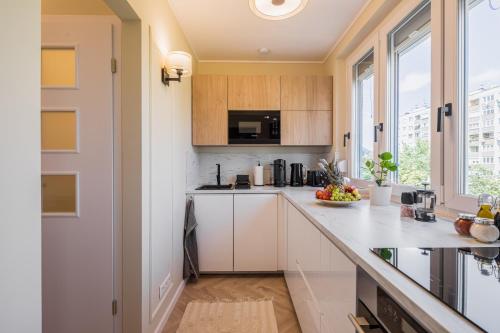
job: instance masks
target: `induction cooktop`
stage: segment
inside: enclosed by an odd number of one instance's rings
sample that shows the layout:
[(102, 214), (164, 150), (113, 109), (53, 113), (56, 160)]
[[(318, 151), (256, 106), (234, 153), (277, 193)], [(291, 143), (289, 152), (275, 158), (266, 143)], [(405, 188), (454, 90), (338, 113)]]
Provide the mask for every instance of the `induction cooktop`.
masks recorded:
[(500, 247), (489, 247), (467, 248), (377, 248), (371, 249), (373, 253), (404, 274), (485, 332), (500, 332), (500, 321), (498, 317), (500, 313)]

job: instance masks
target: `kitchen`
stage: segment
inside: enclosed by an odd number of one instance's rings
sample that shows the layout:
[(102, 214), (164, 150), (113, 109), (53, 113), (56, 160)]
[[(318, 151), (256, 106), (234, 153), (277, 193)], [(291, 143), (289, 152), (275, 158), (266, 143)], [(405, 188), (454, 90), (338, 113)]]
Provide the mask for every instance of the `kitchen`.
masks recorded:
[[(431, 160), (438, 152), (433, 144), (426, 161), (431, 170), (412, 181), (401, 181), (410, 174), (401, 149), (412, 140), (390, 146), (392, 119), (375, 113), (388, 103), (380, 97), (391, 92), (372, 79), (384, 70), (378, 59), (386, 55), (377, 38), (369, 36), (346, 56), (346, 80), (323, 74), (286, 74), (278, 69), (267, 70), (255, 63), (248, 72), (236, 63), (199, 62), (198, 75), (193, 75), (192, 136), (197, 158), (197, 173), (185, 194), (194, 204), (200, 280), (224, 276), (242, 279), (252, 276), (283, 274), (302, 332), (455, 332), (498, 331), (493, 303), (488, 306), (479, 300), (495, 295), (495, 291), (477, 286), (495, 284), (498, 271), (498, 245), (487, 245), (498, 240), (498, 230), (493, 221), (476, 219), (476, 203), (469, 209), (453, 209), (445, 205), (443, 189), (435, 186), (433, 180), (440, 166)], [(414, 49), (430, 47), (430, 22), (445, 5), (422, 1), (404, 1), (375, 29), (377, 35), (391, 33), (400, 45), (415, 43)], [(451, 106), (439, 107), (439, 117), (426, 111), (428, 136), (440, 141), (442, 131), (446, 135)], [(481, 198), (491, 215), (495, 213), (498, 188), (493, 188), (491, 196), (484, 194)], [(434, 103), (432, 85), (424, 82), (417, 88), (422, 98)], [(189, 299), (184, 299), (174, 321), (178, 326)], [(347, 91), (347, 98), (335, 96), (343, 87), (353, 85), (353, 94)], [(427, 52), (421, 66), (436, 66)], [(353, 109), (344, 115), (340, 105)], [(287, 331), (278, 318), (279, 331)], [(211, 296), (217, 300), (217, 290), (211, 290)], [(370, 97), (363, 94), (370, 88), (373, 92)], [(402, 57), (400, 71), (406, 70)], [(401, 94), (402, 100), (414, 98)], [(423, 70), (421, 75), (434, 75)], [(499, 14), (490, 10), (491, 17)], [(346, 121), (346, 127), (337, 124)]]
[(0, 127), (3, 175), (1, 179), (0, 242), (2, 253), (0, 331), (36, 333), (303, 332), (500, 332), (498, 314), (500, 289), (500, 47), (495, 38), (500, 30), (500, 0), (5, 0), (0, 13), (6, 47), (0, 59), (4, 69), (0, 101), (6, 102)]

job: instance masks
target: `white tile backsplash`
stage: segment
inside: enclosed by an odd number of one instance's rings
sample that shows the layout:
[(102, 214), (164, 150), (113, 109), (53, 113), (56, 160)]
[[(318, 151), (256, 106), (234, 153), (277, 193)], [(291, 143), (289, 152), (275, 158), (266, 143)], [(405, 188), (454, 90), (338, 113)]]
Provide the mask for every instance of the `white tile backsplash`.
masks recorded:
[(257, 165), (259, 161), (264, 167), (264, 183), (268, 184), (272, 182), (272, 166), (269, 165), (276, 159), (282, 159), (286, 160), (287, 166), (287, 181), (290, 177), (290, 163), (303, 163), (306, 169), (317, 169), (317, 163), (320, 158), (330, 158), (330, 149), (326, 147), (216, 147), (199, 147), (195, 149), (197, 156), (196, 162), (191, 161), (192, 165), (190, 167), (195, 170), (189, 172), (188, 185), (193, 186), (204, 184), (216, 184), (217, 163), (221, 164), (221, 183), (225, 184), (229, 183), (234, 184), (237, 174), (248, 174), (253, 184), (253, 167)]

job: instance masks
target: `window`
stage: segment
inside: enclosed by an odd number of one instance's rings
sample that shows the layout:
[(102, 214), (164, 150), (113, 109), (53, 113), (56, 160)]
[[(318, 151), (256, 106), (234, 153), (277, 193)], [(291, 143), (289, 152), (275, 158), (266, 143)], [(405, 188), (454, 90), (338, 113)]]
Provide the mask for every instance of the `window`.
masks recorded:
[(395, 159), (399, 165), (399, 170), (395, 181), (400, 184), (409, 185), (419, 185), (430, 180), (431, 133), (429, 124), (431, 99), (431, 42), (430, 23), (431, 17), (430, 2), (425, 2), (412, 14), (401, 22), (389, 35), (389, 55), (390, 65), (389, 69), (390, 97), (390, 121), (389, 149), (394, 152)]
[(54, 87), (59, 88), (72, 88), (76, 87), (77, 82), (76, 65), (77, 61), (76, 56), (76, 51), (75, 47), (43, 47), (41, 51), (41, 84), (43, 88), (50, 88)]
[(354, 116), (355, 128), (354, 132), (356, 136), (355, 141), (356, 145), (354, 154), (356, 159), (355, 164), (356, 168), (354, 176), (368, 181), (372, 177), (364, 167), (365, 161), (369, 159), (373, 159), (373, 136), (369, 135), (373, 133), (374, 119), (374, 53), (372, 50), (353, 66), (354, 86)]
[[(458, 57), (460, 66), (459, 77), (459, 118), (458, 135), (462, 144), (457, 146), (460, 169), (456, 181), (458, 185), (459, 195), (465, 195), (476, 196), (481, 193), (486, 192), (496, 195), (500, 195), (500, 159), (499, 161), (500, 151), (494, 148), (494, 143), (500, 139), (500, 122), (494, 122), (495, 106), (500, 100), (500, 62), (498, 56), (500, 52), (500, 44), (491, 40), (491, 33), (500, 31), (500, 9), (496, 8), (490, 0), (457, 0), (459, 4), (460, 31), (457, 32), (460, 37)], [(478, 127), (472, 114), (478, 106), (482, 111), (481, 120)], [(484, 148), (478, 154), (471, 154), (478, 143)], [(477, 100), (481, 101), (479, 106), (475, 104)], [(475, 134), (478, 128), (480, 135)]]
[(74, 173), (75, 174), (63, 173), (59, 174), (53, 173), (55, 174), (44, 174), (41, 179), (42, 197), (42, 212), (44, 216), (78, 216), (78, 174)]

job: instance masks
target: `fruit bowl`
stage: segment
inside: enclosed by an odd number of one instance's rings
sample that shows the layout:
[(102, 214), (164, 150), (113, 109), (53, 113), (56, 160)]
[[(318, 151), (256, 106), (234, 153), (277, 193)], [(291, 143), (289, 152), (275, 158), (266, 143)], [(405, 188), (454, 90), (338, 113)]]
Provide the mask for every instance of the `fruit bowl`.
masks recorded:
[(356, 204), (362, 200), (350, 201), (337, 201), (327, 200), (317, 199), (317, 202), (321, 204), (324, 204), (337, 207), (345, 207), (350, 206), (354, 204)]

